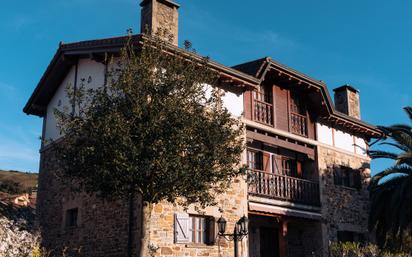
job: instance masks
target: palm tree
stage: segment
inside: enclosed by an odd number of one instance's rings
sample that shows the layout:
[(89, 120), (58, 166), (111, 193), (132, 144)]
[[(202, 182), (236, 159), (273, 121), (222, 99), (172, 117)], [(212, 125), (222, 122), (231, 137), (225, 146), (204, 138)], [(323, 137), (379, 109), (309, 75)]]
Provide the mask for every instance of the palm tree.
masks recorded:
[[(390, 238), (392, 242), (399, 242), (398, 248), (402, 246), (403, 235), (411, 229), (412, 221), (412, 126), (404, 124), (398, 124), (387, 127), (378, 127), (385, 135), (380, 145), (384, 145), (395, 148), (396, 152), (391, 152), (384, 150), (370, 150), (369, 154), (373, 160), (383, 158), (394, 160), (394, 165), (375, 175), (371, 180), (369, 189), (370, 191), (371, 205), (369, 221), (369, 227), (370, 231), (376, 230), (377, 242), (380, 246), (385, 246)], [(404, 108), (412, 124), (412, 106)]]

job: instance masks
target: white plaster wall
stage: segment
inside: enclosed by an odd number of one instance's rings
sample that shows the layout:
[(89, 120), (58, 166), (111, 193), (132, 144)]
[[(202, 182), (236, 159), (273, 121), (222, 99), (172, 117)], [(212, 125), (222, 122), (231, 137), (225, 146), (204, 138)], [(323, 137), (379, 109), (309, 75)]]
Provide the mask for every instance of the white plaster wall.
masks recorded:
[[(55, 140), (61, 136), (58, 128), (54, 111), (55, 107), (61, 110), (65, 107), (65, 111), (72, 111), (72, 107), (67, 98), (66, 88), (68, 84), (73, 88), (75, 84), (75, 74), (76, 66), (73, 66), (64, 80), (61, 84), (47, 107), (47, 113), (45, 125), (44, 136), (47, 144), (50, 139)], [(94, 61), (90, 59), (80, 59), (78, 63), (77, 86), (79, 88), (83, 84), (85, 90), (90, 89), (96, 89), (104, 85), (106, 69), (105, 65)], [(235, 117), (240, 117), (243, 112), (243, 97), (240, 93), (239, 95), (229, 91), (225, 91), (222, 97), (224, 107)], [(108, 71), (118, 68), (118, 63), (119, 59), (117, 58), (107, 67)], [(210, 96), (212, 89), (212, 85), (204, 85), (204, 88), (208, 97)], [(110, 77), (108, 82), (110, 84)]]
[(341, 149), (358, 155), (367, 156), (365, 149), (367, 148), (367, 142), (363, 139), (333, 128), (327, 126), (319, 123), (316, 124), (317, 130), (317, 140), (322, 143), (327, 145)]
[[(240, 94), (239, 95), (229, 91), (225, 90), (223, 93), (222, 97), (223, 105), (234, 117), (240, 117), (243, 113), (244, 104), (243, 103), (243, 96), (244, 95)], [(213, 89), (212, 85), (204, 84), (203, 87), (205, 91), (205, 95), (208, 99), (210, 97)]]
[(335, 130), (335, 146), (344, 150), (354, 153), (354, 140), (353, 136), (349, 134), (339, 130)]
[(78, 87), (81, 85), (82, 79), (86, 80), (84, 81), (85, 89), (96, 89), (103, 86), (104, 85), (105, 77), (105, 65), (101, 63), (96, 62), (90, 59), (80, 59), (78, 65)]
[(45, 118), (43, 118), (47, 120), (44, 124), (45, 127), (44, 132), (44, 137), (47, 145), (51, 139), (58, 139), (61, 135), (58, 127), (57, 126), (57, 121), (55, 115), (55, 109), (59, 109), (60, 111), (64, 110), (65, 111), (71, 111), (72, 106), (71, 106), (67, 97), (66, 89), (69, 85), (69, 87), (73, 88), (75, 80), (75, 65), (70, 70), (68, 74), (59, 87), (49, 103), (47, 107), (47, 113)]
[(333, 144), (333, 137), (332, 128), (328, 127), (328, 126), (317, 123), (317, 125), (316, 123), (317, 129), (318, 141), (332, 146)]
[(225, 91), (225, 93), (222, 98), (223, 102), (223, 106), (234, 116), (236, 117), (240, 117), (243, 113), (243, 106), (244, 108), (243, 100), (243, 96), (242, 94), (238, 95), (229, 91)]
[(367, 144), (364, 139), (356, 137), (355, 136), (355, 141), (356, 147), (355, 149), (356, 153), (364, 156), (367, 156), (366, 149), (367, 151)]
[[(50, 143), (50, 140), (54, 140), (58, 139), (61, 135), (59, 130), (54, 112), (55, 108), (66, 111), (70, 112), (72, 111), (72, 107), (67, 97), (66, 88), (69, 84), (72, 89), (75, 84), (75, 74), (76, 66), (74, 65), (70, 70), (66, 77), (61, 84), (50, 102), (47, 107), (47, 113), (44, 134), (46, 140), (46, 144)], [(90, 89), (95, 89), (104, 85), (105, 77), (105, 65), (94, 61), (90, 59), (81, 59), (78, 64), (77, 85), (78, 89), (83, 82), (85, 90)], [(84, 79), (84, 82), (81, 81)]]

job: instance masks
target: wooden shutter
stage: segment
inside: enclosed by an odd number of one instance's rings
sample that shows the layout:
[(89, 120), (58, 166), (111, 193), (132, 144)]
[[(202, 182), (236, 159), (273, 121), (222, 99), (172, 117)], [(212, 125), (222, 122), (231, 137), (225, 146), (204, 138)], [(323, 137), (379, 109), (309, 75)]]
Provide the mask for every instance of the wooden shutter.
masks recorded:
[(266, 172), (271, 173), (270, 166), (270, 154), (265, 152), (263, 154), (263, 170)]
[(176, 214), (175, 215), (175, 243), (179, 243), (183, 244), (186, 243), (190, 243), (190, 237), (191, 239), (190, 232), (190, 219), (188, 214), (184, 213), (178, 213)]
[(279, 155), (274, 155), (273, 158), (273, 172), (276, 174), (283, 174), (282, 167), (282, 157)]
[(214, 217), (206, 217), (206, 244), (211, 245), (213, 245), (216, 237), (215, 231), (216, 223)]
[(303, 176), (302, 172), (303, 174), (302, 169), (302, 163), (301, 161), (297, 161), (296, 163), (297, 165), (296, 170), (297, 168), (297, 177), (301, 178), (303, 177), (302, 174)]

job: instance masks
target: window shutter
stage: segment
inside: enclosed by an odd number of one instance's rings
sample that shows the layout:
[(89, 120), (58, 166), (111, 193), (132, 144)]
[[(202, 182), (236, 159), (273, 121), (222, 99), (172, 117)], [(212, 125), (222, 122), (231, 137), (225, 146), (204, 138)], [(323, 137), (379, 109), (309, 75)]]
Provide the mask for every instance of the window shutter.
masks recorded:
[(282, 160), (281, 156), (278, 155), (274, 155), (273, 158), (273, 172), (277, 174), (283, 174), (282, 167)]
[(190, 243), (190, 219), (188, 214), (184, 213), (178, 213), (176, 214), (175, 215), (175, 243), (182, 244), (186, 243)]
[(297, 165), (296, 170), (297, 168), (297, 177), (302, 178), (303, 176), (302, 167), (302, 163), (301, 161), (297, 161), (296, 163)]
[(270, 166), (270, 154), (268, 153), (263, 153), (263, 171), (270, 173), (271, 173)]
[(211, 245), (213, 245), (216, 237), (215, 231), (216, 223), (214, 217), (206, 217), (206, 244)]

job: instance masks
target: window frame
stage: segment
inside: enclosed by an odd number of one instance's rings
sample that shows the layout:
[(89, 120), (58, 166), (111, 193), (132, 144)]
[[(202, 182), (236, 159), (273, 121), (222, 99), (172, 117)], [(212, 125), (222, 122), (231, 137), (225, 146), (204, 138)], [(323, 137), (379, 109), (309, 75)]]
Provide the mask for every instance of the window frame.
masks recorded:
[(79, 208), (69, 208), (71, 209), (67, 209), (65, 213), (65, 228), (68, 229), (72, 228), (76, 228), (78, 227), (79, 217)]
[(362, 181), (361, 170), (359, 169), (354, 169), (350, 167), (340, 165), (342, 166), (334, 166), (333, 169), (334, 185), (337, 186), (358, 190), (360, 190), (362, 186)]
[[(260, 151), (248, 148), (247, 151), (247, 164), (249, 169), (256, 170), (263, 170), (263, 153)], [(251, 155), (253, 155), (253, 160), (250, 159)]]
[[(189, 214), (189, 227), (188, 229), (190, 233), (189, 242), (190, 245), (199, 245), (203, 246), (210, 245), (214, 245), (215, 229), (215, 218), (211, 216), (203, 215), (199, 215)], [(198, 238), (200, 234), (200, 239)]]

